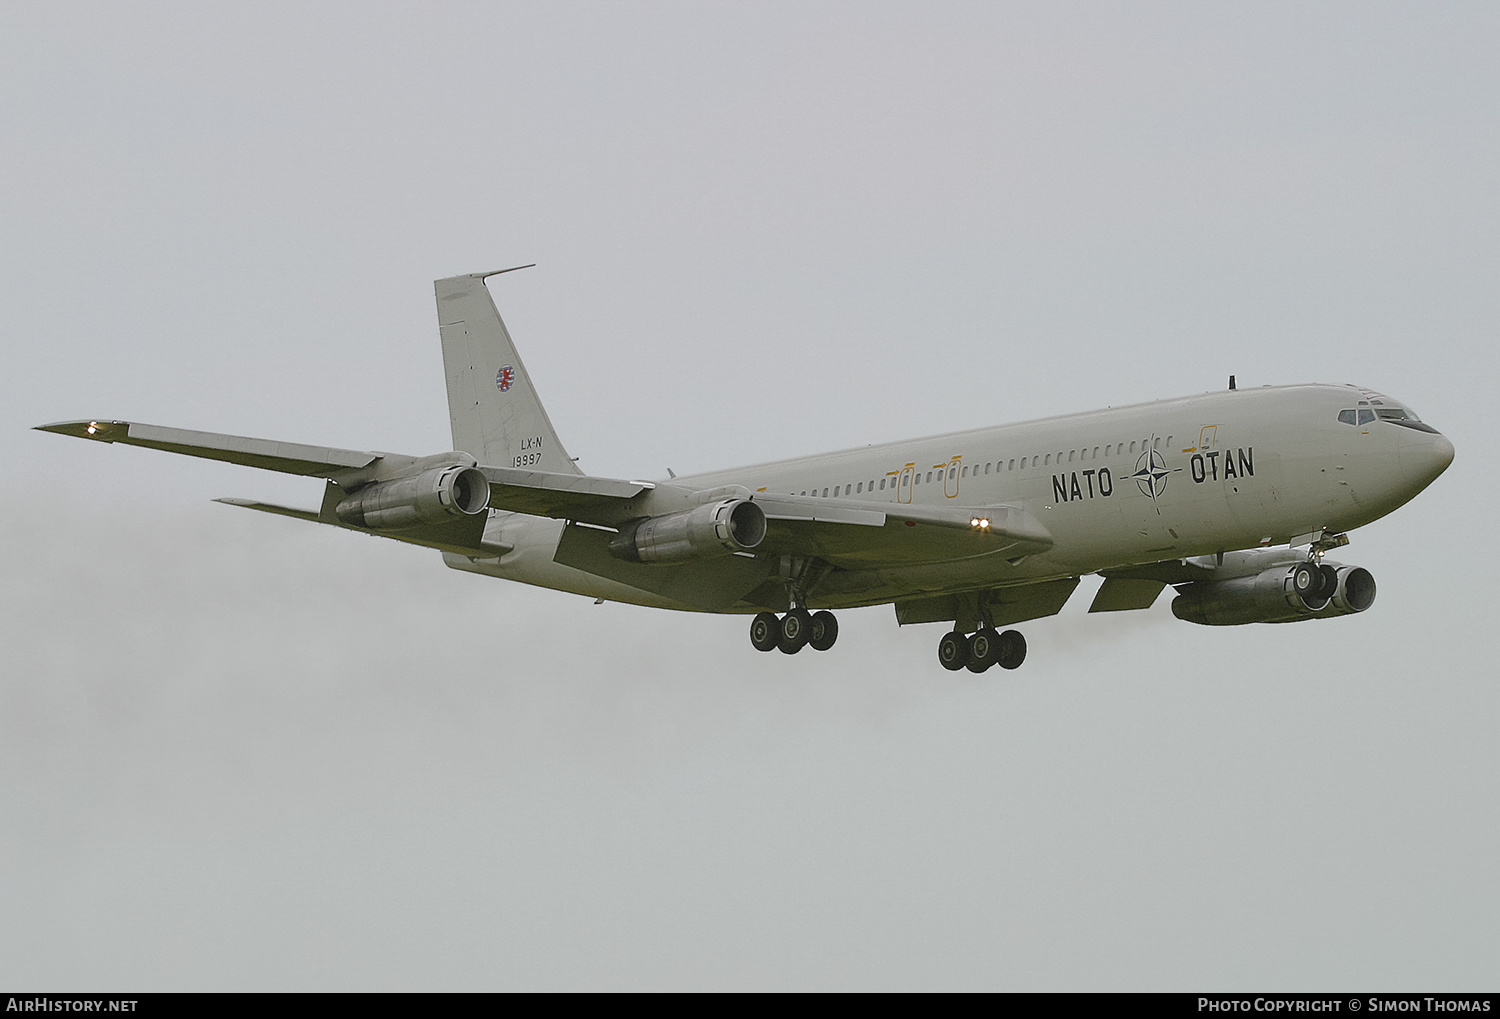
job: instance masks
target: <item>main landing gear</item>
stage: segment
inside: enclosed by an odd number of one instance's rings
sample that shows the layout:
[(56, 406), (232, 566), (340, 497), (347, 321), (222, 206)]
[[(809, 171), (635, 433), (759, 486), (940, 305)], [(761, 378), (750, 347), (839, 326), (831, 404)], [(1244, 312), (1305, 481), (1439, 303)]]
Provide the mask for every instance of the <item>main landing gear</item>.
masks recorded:
[(796, 608), (779, 617), (773, 612), (761, 612), (752, 619), (750, 633), (752, 645), (759, 651), (767, 652), (778, 648), (784, 653), (793, 655), (809, 644), (816, 651), (826, 651), (835, 644), (838, 633), (836, 616), (825, 610), (810, 612), (804, 608)]
[(942, 636), (938, 646), (938, 659), (943, 668), (954, 671), (967, 667), (971, 672), (981, 673), (995, 665), (1008, 670), (1017, 669), (1023, 662), (1027, 652), (1026, 642), (1022, 634), (1014, 630), (998, 632), (992, 627), (985, 626), (970, 636), (956, 630)]

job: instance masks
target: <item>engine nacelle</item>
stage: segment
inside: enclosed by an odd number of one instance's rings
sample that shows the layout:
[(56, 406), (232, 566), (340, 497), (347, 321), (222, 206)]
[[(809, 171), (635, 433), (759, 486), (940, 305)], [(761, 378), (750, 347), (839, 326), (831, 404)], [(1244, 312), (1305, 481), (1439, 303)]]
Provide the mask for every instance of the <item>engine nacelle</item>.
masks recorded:
[(761, 544), (767, 531), (766, 517), (759, 505), (745, 499), (732, 499), (702, 505), (687, 511), (639, 520), (624, 525), (609, 544), (609, 552), (618, 558), (639, 562), (669, 562), (723, 555), (735, 552), (752, 550)]
[(471, 516), (484, 512), (488, 505), (489, 486), (484, 474), (475, 467), (452, 465), (430, 469), (410, 477), (370, 484), (351, 493), (336, 505), (335, 513), (343, 522), (356, 526), (380, 530), (392, 530), (445, 522), (456, 516)]
[(1200, 581), (1184, 586), (1172, 604), (1172, 613), (1182, 620), (1207, 625), (1236, 625), (1255, 622), (1286, 622), (1364, 612), (1374, 602), (1376, 587), (1372, 574), (1360, 567), (1305, 563), (1279, 566), (1254, 575), (1219, 581)]

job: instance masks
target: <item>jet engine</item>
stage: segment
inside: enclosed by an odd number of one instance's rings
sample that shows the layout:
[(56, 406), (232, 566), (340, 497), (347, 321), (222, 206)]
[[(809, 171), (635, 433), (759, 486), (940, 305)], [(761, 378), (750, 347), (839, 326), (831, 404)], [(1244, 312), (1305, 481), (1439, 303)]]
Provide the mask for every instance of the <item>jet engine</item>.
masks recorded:
[(1217, 581), (1209, 580), (1182, 585), (1172, 604), (1172, 613), (1182, 620), (1207, 625), (1234, 625), (1256, 622), (1286, 622), (1363, 612), (1373, 604), (1377, 588), (1371, 572), (1359, 567), (1302, 562), (1274, 567), (1253, 575)]
[(732, 499), (702, 505), (687, 511), (642, 519), (625, 524), (609, 544), (610, 553), (620, 559), (639, 562), (669, 562), (723, 555), (734, 552), (754, 550), (764, 540), (767, 528), (766, 517), (759, 505), (745, 499)]
[(427, 470), (409, 477), (370, 484), (353, 492), (336, 504), (335, 513), (343, 522), (356, 526), (379, 530), (392, 530), (445, 522), (455, 516), (472, 516), (486, 511), (489, 498), (489, 484), (483, 473), (473, 466), (451, 465)]

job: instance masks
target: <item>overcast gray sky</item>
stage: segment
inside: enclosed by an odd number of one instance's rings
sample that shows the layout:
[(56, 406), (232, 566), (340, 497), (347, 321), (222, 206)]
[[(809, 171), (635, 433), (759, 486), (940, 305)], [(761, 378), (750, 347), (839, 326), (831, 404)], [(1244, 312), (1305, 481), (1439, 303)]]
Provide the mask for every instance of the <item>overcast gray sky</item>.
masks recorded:
[[(0, 985), (56, 990), (669, 988), (1048, 989), (1494, 989), (1500, 952), (1500, 703), (1494, 662), (1496, 439), (1488, 414), (1500, 323), (1500, 9), (1489, 3), (8, 4), (0, 8), (0, 452), (7, 466), (0, 495)], [(540, 267), (490, 282), (564, 443), (593, 474), (658, 476), (1223, 387), (1305, 381), (1354, 382), (1400, 396), (1455, 441), (1455, 465), (1413, 504), (1358, 532), (1340, 558), (1373, 570), (1381, 596), (1368, 614), (1294, 627), (1198, 628), (1153, 611), (1089, 618), (1092, 578), (1059, 617), (1025, 625), (1032, 653), (1021, 672), (948, 675), (935, 664), (936, 627), (897, 628), (889, 607), (842, 613), (840, 645), (827, 655), (756, 655), (744, 621), (608, 605), (447, 571), (434, 553), (209, 503), (226, 494), (316, 506), (317, 483), (26, 430), (49, 420), (100, 416), (418, 455), (450, 448), (431, 280), (533, 261)]]

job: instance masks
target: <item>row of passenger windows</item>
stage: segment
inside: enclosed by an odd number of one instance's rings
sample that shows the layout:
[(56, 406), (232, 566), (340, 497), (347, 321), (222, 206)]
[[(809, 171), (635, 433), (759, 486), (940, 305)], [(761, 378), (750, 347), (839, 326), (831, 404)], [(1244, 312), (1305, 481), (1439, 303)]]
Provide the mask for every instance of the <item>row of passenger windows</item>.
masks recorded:
[[(1136, 441), (1083, 448), (1062, 452), (987, 462), (981, 466), (962, 466), (961, 477), (977, 476), (1117, 456), (1132, 456), (1151, 448), (1171, 448), (1174, 436), (1168, 435), (1164, 440), (1160, 437)], [(931, 470), (889, 475), (876, 481), (851, 483), (801, 491), (800, 496), (835, 497), (896, 489), (899, 478), (903, 484), (918, 486), (924, 483), (942, 482), (946, 472), (948, 481), (958, 481), (960, 469), (957, 465), (949, 465), (945, 471), (935, 467)]]

